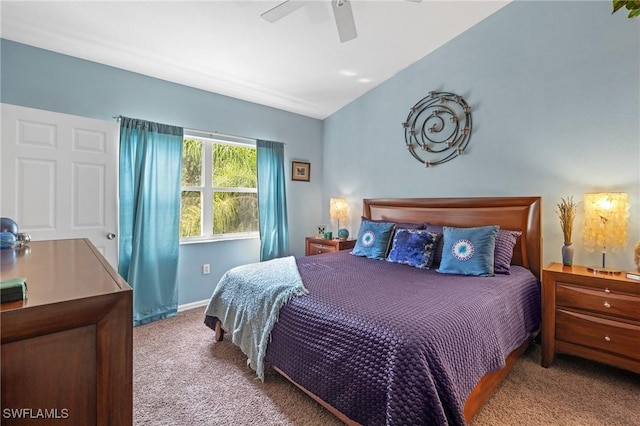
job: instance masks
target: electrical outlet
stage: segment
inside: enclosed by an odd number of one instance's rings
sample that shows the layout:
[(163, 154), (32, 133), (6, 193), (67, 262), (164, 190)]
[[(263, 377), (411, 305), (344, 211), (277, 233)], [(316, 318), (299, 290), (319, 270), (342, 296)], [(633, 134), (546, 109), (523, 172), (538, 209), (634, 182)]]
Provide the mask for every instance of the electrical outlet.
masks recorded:
[(202, 273), (203, 275), (211, 273), (210, 272), (210, 264), (203, 264), (202, 267)]

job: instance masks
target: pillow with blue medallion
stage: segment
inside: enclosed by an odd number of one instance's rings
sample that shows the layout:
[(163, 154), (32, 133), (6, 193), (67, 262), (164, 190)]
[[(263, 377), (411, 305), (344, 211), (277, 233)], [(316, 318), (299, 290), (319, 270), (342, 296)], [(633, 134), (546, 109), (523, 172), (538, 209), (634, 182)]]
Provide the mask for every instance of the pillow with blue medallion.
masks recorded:
[(494, 225), (470, 228), (459, 228), (443, 226), (443, 238), (444, 240), (442, 258), (440, 265), (437, 271), (441, 273), (482, 276), (490, 276), (494, 275), (494, 254), (496, 237), (498, 233), (499, 227)]
[(351, 253), (352, 255), (365, 257), (373, 259), (385, 259), (386, 257), (392, 235), (396, 224), (392, 222), (372, 221), (363, 217), (361, 223), (357, 240), (355, 245)]
[(395, 263), (406, 264), (418, 268), (424, 268), (428, 269), (432, 266), (435, 255), (435, 250), (439, 239), (439, 235), (425, 230), (398, 228), (395, 232), (392, 241), (391, 249), (386, 260)]

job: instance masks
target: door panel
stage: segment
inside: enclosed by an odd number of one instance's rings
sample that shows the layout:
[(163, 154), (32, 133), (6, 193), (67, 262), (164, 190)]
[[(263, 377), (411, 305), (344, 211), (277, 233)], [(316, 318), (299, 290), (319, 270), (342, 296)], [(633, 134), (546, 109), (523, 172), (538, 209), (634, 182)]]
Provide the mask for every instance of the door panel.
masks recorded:
[[(55, 192), (56, 162), (25, 158), (16, 158), (17, 171), (15, 181), (17, 202), (13, 210), (17, 213), (11, 214), (4, 214), (10, 211), (11, 202), (4, 197), (5, 192), (3, 189), (3, 196), (2, 205), (3, 217), (11, 217), (18, 222), (21, 231), (32, 233), (39, 231), (51, 231), (55, 229)], [(3, 165), (3, 172), (11, 167), (7, 165)], [(6, 184), (11, 180), (6, 178)], [(3, 147), (5, 142), (3, 139)]]
[(117, 187), (118, 123), (105, 121), (6, 104), (2, 104), (2, 144), (1, 157), (2, 171), (2, 189), (0, 213), (3, 217), (11, 217), (18, 223), (21, 232), (28, 232), (34, 240), (78, 238), (88, 238), (117, 270), (117, 238), (107, 239), (109, 233), (117, 234)]

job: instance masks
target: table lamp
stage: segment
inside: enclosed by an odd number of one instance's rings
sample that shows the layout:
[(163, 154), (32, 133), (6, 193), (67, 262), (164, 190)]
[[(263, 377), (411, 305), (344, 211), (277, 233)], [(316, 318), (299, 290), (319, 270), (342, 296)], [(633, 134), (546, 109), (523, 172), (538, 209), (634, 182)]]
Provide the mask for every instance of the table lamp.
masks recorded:
[(337, 223), (337, 227), (338, 231), (337, 235), (339, 239), (347, 239), (349, 235), (348, 230), (344, 228), (340, 228), (340, 221), (346, 223), (348, 219), (348, 201), (344, 198), (330, 198), (330, 216), (332, 223)]
[(584, 195), (584, 216), (583, 241), (586, 249), (590, 251), (597, 249), (602, 249), (602, 266), (587, 267), (589, 271), (613, 274), (617, 274), (621, 271), (606, 267), (606, 250), (616, 251), (626, 246), (627, 242), (629, 207), (627, 193), (613, 192), (615, 193), (589, 193)]

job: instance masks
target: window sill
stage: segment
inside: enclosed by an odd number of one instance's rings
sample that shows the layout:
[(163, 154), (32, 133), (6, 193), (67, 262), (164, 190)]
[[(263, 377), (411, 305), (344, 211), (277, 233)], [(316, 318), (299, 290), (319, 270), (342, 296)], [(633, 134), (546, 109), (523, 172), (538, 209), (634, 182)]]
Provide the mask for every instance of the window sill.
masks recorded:
[(259, 239), (260, 238), (258, 233), (252, 233), (250, 234), (246, 234), (226, 235), (211, 237), (196, 237), (181, 239), (180, 241), (180, 245), (185, 245), (207, 243), (212, 243), (228, 241), (242, 240), (246, 240)]

